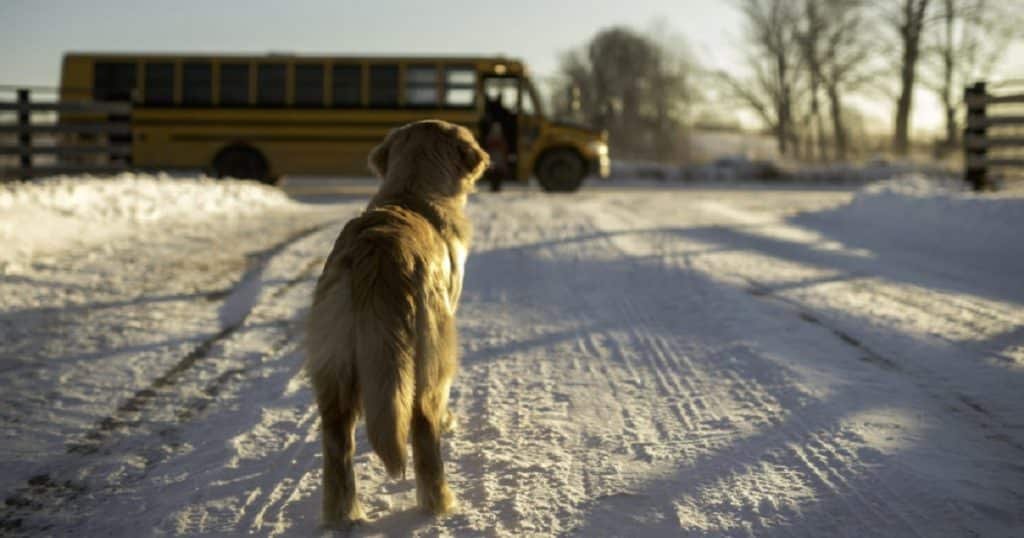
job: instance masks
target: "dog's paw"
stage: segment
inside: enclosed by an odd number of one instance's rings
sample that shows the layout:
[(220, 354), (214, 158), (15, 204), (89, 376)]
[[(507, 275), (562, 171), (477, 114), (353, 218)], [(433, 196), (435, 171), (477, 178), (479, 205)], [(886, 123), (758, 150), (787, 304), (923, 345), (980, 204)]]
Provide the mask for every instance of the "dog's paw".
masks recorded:
[(420, 508), (426, 512), (433, 515), (438, 516), (449, 514), (453, 512), (457, 509), (457, 502), (453, 494), (447, 484), (445, 484), (429, 492), (419, 491), (419, 500)]
[(362, 509), (360, 504), (356, 504), (343, 516), (339, 516), (328, 514), (322, 515), (320, 528), (326, 531), (348, 531), (353, 528), (369, 522)]
[(346, 536), (350, 535), (354, 530), (369, 522), (365, 519), (353, 519), (330, 522), (324, 521), (318, 528), (319, 536), (323, 537)]

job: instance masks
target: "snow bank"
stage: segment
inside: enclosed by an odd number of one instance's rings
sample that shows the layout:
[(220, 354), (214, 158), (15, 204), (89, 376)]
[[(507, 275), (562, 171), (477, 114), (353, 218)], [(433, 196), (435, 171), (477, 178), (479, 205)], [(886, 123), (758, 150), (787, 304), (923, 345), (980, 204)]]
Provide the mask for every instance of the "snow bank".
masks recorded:
[(293, 203), (286, 195), (276, 188), (250, 182), (231, 180), (218, 180), (204, 177), (192, 178), (173, 178), (165, 174), (151, 175), (125, 173), (110, 179), (75, 176), (61, 176), (37, 182), (5, 184), (0, 189), (0, 209), (5, 212), (28, 209), (81, 218), (95, 222), (142, 222), (176, 217), (193, 216), (198, 212), (209, 214), (255, 213), (268, 208)]
[(35, 255), (59, 250), (75, 245), (108, 239), (146, 223), (181, 220), (201, 220), (206, 218), (231, 219), (259, 213), (274, 208), (284, 209), (298, 205), (278, 189), (251, 182), (228, 180), (223, 181), (204, 177), (180, 178), (164, 174), (154, 175), (125, 173), (112, 178), (97, 178), (86, 176), (61, 176), (39, 181), (0, 184), (0, 273), (10, 270)]
[(977, 194), (968, 190), (962, 181), (911, 174), (868, 185), (860, 190), (849, 204), (817, 216), (849, 229), (857, 228), (859, 235), (873, 234), (876, 240), (914, 244), (953, 254), (985, 254), (1020, 258), (1024, 252), (1020, 237), (1024, 227), (1024, 198), (1013, 194)]
[[(708, 163), (686, 166), (676, 169), (665, 165), (661, 178), (697, 181), (740, 182), (762, 181), (767, 182), (800, 182), (843, 185), (859, 185), (914, 174), (943, 178), (952, 175), (944, 166), (907, 162), (892, 162), (884, 160), (875, 160), (864, 163), (849, 163), (809, 164), (769, 160), (751, 160), (742, 155), (722, 157)], [(619, 166), (624, 176), (632, 172), (633, 168)], [(656, 171), (660, 169), (654, 163), (643, 170)], [(611, 165), (614, 177), (617, 166), (614, 160)]]
[(924, 175), (929, 177), (944, 178), (951, 174), (948, 170), (939, 166), (932, 166), (908, 162), (892, 162), (884, 160), (875, 160), (863, 164), (839, 163), (801, 166), (787, 172), (787, 177), (794, 180), (848, 184), (864, 184), (870, 182), (877, 182), (899, 177)]

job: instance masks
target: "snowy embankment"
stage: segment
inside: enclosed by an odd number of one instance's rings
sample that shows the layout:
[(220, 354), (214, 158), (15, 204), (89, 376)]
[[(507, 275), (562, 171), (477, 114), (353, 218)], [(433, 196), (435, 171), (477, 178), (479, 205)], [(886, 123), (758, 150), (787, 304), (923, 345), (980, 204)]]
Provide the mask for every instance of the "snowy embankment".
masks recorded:
[(233, 219), (261, 213), (271, 209), (283, 209), (296, 206), (281, 190), (251, 182), (218, 180), (207, 178), (176, 178), (164, 174), (154, 175), (125, 173), (112, 178), (96, 178), (72, 176), (61, 176), (34, 182), (0, 183), (0, 274), (17, 268), (33, 256), (55, 252), (73, 246), (88, 246), (123, 234), (136, 227), (153, 223), (210, 218)]
[(971, 192), (963, 181), (934, 179), (921, 175), (909, 175), (871, 184), (861, 190), (851, 202), (828, 215), (839, 223), (865, 228), (902, 242), (911, 242), (954, 253), (958, 251), (966, 252), (987, 253), (1002, 257), (1010, 244), (1019, 244), (1024, 222), (1024, 205), (1018, 195), (978, 194)]
[(1024, 228), (1024, 200), (1019, 193), (973, 193), (962, 181), (933, 178), (912, 174), (869, 185), (859, 191), (850, 203), (828, 211), (805, 214), (794, 219), (795, 223), (819, 230), (850, 246), (875, 251), (893, 252), (904, 258), (904, 262), (922, 265), (940, 258), (942, 266), (930, 268), (955, 274), (992, 295), (1008, 299), (1024, 299), (1024, 248), (1020, 239)]

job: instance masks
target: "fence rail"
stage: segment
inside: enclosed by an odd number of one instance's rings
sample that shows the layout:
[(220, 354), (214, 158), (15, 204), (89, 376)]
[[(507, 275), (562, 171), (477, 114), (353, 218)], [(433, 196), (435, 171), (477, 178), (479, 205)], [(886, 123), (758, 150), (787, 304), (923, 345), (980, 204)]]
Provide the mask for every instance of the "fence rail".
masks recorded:
[[(132, 104), (127, 102), (65, 101), (32, 101), (30, 88), (17, 89), (17, 101), (0, 101), (0, 118), (14, 112), (14, 120), (0, 119), (0, 135), (12, 135), (17, 144), (0, 144), (0, 156), (17, 156), (17, 165), (4, 168), (0, 162), (0, 178), (16, 177), (23, 179), (45, 175), (76, 172), (111, 173), (128, 169), (131, 163), (131, 123)], [(34, 156), (57, 157), (54, 164), (35, 163)], [(33, 113), (47, 113), (45, 118), (33, 122)], [(34, 135), (46, 135), (49, 140), (45, 143)], [(79, 118), (68, 118), (66, 114), (79, 115)]]
[(984, 149), (994, 147), (1024, 147), (1024, 136), (986, 137), (988, 136), (967, 135), (964, 139), (965, 146), (970, 149)]
[(35, 146), (31, 147), (11, 146), (0, 146), (0, 155), (45, 155), (70, 156), (104, 154), (127, 156), (131, 155), (132, 149), (130, 144), (121, 144), (87, 145), (80, 145), (54, 146)]
[(64, 102), (34, 102), (0, 101), (0, 111), (37, 111), (90, 113), (105, 114), (131, 114), (133, 104), (125, 102), (68, 101)]
[(965, 100), (968, 106), (977, 105), (990, 105), (999, 104), (1024, 103), (1024, 94), (1016, 95), (1010, 95), (998, 96), (979, 94), (972, 94), (968, 93)]
[(131, 126), (127, 123), (78, 123), (44, 124), (0, 125), (0, 134), (20, 134), (24, 133), (53, 134), (63, 133), (68, 134), (74, 133), (89, 134), (130, 134)]
[(1024, 149), (1024, 137), (1019, 134), (995, 135), (989, 132), (989, 128), (1018, 127), (1024, 128), (1024, 115), (1016, 114), (993, 114), (989, 107), (1012, 104), (1024, 104), (1024, 94), (994, 95), (988, 93), (984, 82), (978, 82), (965, 88), (965, 102), (967, 106), (967, 119), (963, 142), (965, 157), (965, 179), (976, 190), (984, 190), (992, 187), (990, 172), (992, 168), (1024, 168), (1024, 157), (1002, 156), (994, 157), (989, 155), (989, 149)]

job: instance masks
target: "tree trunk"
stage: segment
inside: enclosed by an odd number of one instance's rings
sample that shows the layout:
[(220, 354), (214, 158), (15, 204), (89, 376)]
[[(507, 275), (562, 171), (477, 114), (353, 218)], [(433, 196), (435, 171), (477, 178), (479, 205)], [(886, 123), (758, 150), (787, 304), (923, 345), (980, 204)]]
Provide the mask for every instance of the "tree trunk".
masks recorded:
[(776, 124), (775, 133), (778, 151), (780, 156), (786, 156), (788, 153), (787, 142), (788, 144), (788, 134), (783, 122), (781, 120)]
[(915, 80), (915, 66), (917, 58), (916, 46), (906, 41), (901, 70), (901, 92), (897, 102), (893, 148), (894, 152), (898, 155), (904, 156), (908, 154), (909, 148), (909, 121), (912, 108), (913, 91)]
[(830, 114), (832, 118), (833, 133), (835, 149), (835, 158), (840, 161), (846, 160), (848, 154), (847, 141), (847, 136), (845, 128), (841, 101), (837, 87), (830, 85), (827, 90), (830, 103)]
[(952, 151), (957, 142), (956, 109), (956, 99), (954, 95), (953, 80), (955, 65), (954, 53), (955, 43), (954, 37), (955, 11), (956, 6), (953, 0), (945, 0), (944, 27), (944, 42), (942, 48), (943, 75), (941, 99), (945, 110), (945, 119), (946, 135), (943, 150), (947, 152)]
[(779, 82), (779, 94), (777, 114), (779, 127), (778, 131), (780, 155), (785, 156), (795, 149), (794, 136), (795, 135), (792, 117), (791, 90), (787, 82), (788, 78), (788, 64), (784, 55), (784, 51), (776, 51), (776, 61), (777, 75)]
[(828, 142), (825, 133), (824, 118), (820, 110), (818, 90), (814, 89), (812, 99), (812, 106), (815, 125), (815, 136), (817, 144), (817, 160), (824, 161), (828, 159)]
[(924, 16), (929, 0), (905, 0), (904, 7), (904, 16), (900, 30), (903, 50), (900, 74), (901, 88), (900, 95), (897, 102), (893, 148), (894, 152), (898, 155), (904, 156), (908, 154), (909, 148), (909, 127), (916, 73), (916, 66), (919, 55), (920, 40), (924, 22)]
[(957, 146), (959, 138), (959, 130), (956, 117), (957, 107), (953, 104), (946, 104), (945, 109), (946, 139), (945, 144), (947, 151), (951, 151)]
[(811, 115), (813, 126), (810, 130), (813, 134), (808, 154), (813, 156), (816, 151), (816, 159), (820, 161), (827, 159), (827, 141), (825, 135), (824, 120), (820, 104), (820, 90), (822, 86), (822, 68), (819, 53), (820, 29), (824, 24), (819, 15), (817, 0), (807, 0), (804, 5), (807, 24), (806, 33), (801, 36), (800, 41), (803, 57), (810, 75), (810, 95)]

